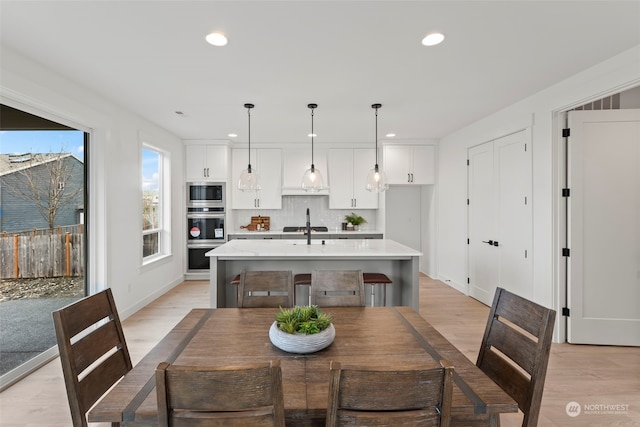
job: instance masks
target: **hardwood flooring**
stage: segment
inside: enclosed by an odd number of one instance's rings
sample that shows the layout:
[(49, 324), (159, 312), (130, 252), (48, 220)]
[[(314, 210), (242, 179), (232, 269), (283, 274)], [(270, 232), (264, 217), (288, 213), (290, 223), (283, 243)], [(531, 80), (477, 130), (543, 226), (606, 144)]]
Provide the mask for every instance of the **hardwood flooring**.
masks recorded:
[[(640, 348), (559, 344), (553, 344), (550, 359), (539, 422), (539, 426), (640, 426)], [(60, 363), (57, 358), (0, 394), (0, 427), (70, 427), (71, 423)], [(422, 275), (420, 282), (420, 313), (471, 360), (475, 361), (487, 318), (489, 308), (477, 301), (462, 294), (441, 282)], [(124, 321), (123, 325), (133, 363), (137, 363), (191, 308), (208, 306), (209, 298), (208, 281), (186, 281)], [(501, 417), (501, 426), (506, 427), (520, 426), (522, 414), (508, 414)], [(582, 413), (575, 417), (567, 416), (566, 405), (575, 401), (581, 405)], [(609, 413), (605, 405), (618, 405), (618, 413)], [(90, 426), (108, 426), (96, 422)]]

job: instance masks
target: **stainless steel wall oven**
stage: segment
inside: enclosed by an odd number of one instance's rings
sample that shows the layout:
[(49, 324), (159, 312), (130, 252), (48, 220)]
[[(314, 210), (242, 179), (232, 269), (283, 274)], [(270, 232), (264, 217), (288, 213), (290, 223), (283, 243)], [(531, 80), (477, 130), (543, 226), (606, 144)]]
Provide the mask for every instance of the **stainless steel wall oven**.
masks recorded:
[(209, 259), (204, 255), (210, 250), (225, 243), (226, 239), (225, 221), (226, 217), (225, 204), (225, 191), (224, 184), (213, 183), (202, 184), (188, 183), (187, 188), (188, 196), (186, 217), (187, 251), (187, 273), (203, 273), (209, 270)]

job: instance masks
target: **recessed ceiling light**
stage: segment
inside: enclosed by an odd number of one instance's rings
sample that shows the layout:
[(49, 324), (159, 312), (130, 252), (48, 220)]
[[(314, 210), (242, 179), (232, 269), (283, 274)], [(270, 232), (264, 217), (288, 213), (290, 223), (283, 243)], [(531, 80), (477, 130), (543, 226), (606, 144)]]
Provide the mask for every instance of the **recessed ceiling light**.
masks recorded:
[(217, 46), (224, 46), (226, 45), (228, 41), (226, 36), (221, 33), (216, 32), (212, 32), (206, 36), (206, 41), (212, 45)]
[(432, 33), (428, 35), (422, 40), (422, 44), (426, 46), (434, 46), (442, 42), (445, 38), (443, 34), (439, 33)]
[(234, 138), (238, 136), (238, 135), (234, 133), (230, 133), (229, 132), (228, 137)]
[(386, 134), (386, 137), (394, 137), (397, 135), (394, 133), (390, 133)]

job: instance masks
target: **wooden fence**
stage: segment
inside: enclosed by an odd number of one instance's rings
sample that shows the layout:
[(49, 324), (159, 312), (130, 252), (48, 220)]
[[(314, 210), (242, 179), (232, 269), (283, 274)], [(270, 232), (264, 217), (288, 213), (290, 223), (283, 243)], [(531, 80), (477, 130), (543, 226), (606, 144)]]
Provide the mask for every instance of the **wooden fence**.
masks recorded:
[(36, 278), (70, 276), (84, 276), (84, 233), (66, 233), (64, 234), (34, 235), (13, 235), (0, 237), (0, 279), (17, 278)]

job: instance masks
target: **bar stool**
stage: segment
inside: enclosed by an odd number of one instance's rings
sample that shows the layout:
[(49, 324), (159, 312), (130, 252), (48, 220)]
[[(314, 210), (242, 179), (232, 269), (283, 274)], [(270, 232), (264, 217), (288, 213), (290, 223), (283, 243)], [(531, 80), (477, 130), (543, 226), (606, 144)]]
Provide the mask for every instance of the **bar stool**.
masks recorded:
[(231, 285), (239, 285), (240, 281), (240, 274), (239, 274), (235, 276), (230, 282)]
[(377, 285), (383, 285), (383, 306), (386, 306), (386, 285), (393, 283), (388, 276), (382, 273), (363, 273), (363, 280), (365, 285), (372, 285), (371, 306), (374, 307), (374, 296), (373, 287)]
[[(295, 290), (298, 285), (303, 286), (309, 286), (310, 288), (311, 282), (311, 274), (309, 273), (301, 273), (295, 275), (293, 280), (294, 284), (294, 288)], [(309, 304), (310, 306), (310, 302), (311, 296), (309, 293)]]

